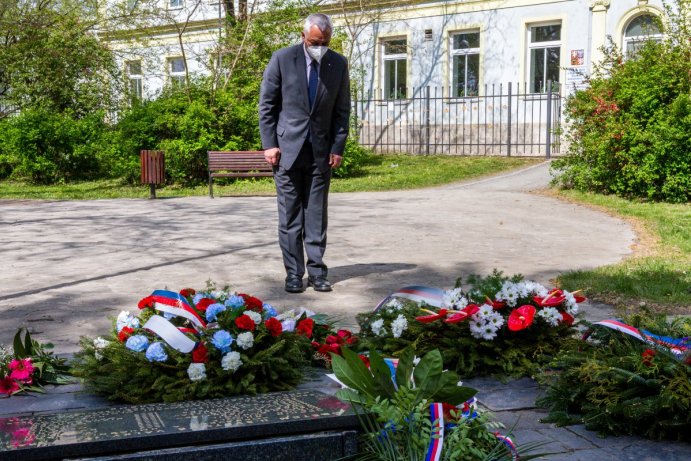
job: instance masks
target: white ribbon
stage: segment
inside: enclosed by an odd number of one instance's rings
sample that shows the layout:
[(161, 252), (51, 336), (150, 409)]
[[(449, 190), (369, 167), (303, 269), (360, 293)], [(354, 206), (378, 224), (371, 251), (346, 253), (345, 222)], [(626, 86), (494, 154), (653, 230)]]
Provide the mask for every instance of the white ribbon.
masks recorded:
[(163, 317), (154, 314), (146, 323), (143, 328), (150, 330), (164, 340), (168, 345), (182, 353), (190, 353), (194, 348), (196, 343), (183, 333), (175, 326)]
[(154, 304), (154, 308), (159, 311), (168, 313), (176, 316), (180, 316), (185, 318), (189, 320), (196, 326), (200, 329), (204, 329), (204, 326), (195, 315), (182, 308), (180, 308), (156, 302)]

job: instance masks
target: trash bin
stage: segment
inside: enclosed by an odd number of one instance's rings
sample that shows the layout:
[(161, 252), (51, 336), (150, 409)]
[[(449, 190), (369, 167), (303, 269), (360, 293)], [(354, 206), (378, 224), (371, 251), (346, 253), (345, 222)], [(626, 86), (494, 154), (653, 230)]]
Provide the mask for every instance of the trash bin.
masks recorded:
[(164, 155), (164, 151), (148, 150), (140, 150), (141, 172), (141, 182), (144, 184), (150, 184), (150, 198), (155, 199), (155, 184), (163, 184), (165, 180)]

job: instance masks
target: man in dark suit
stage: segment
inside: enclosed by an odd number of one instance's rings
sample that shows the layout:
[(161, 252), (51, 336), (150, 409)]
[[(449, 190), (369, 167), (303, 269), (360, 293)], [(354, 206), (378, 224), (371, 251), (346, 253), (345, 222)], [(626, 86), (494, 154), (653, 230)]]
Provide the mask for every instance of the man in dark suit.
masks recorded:
[[(308, 285), (319, 291), (332, 291), (327, 276), (327, 267), (323, 261), (326, 244), (328, 194), (332, 170), (341, 164), (349, 127), (350, 95), (347, 59), (328, 48), (333, 28), (328, 15), (312, 14), (305, 20), (301, 44), (282, 49), (274, 53), (265, 71), (260, 91), (259, 114), (260, 132), (266, 160), (274, 167), (274, 179), (276, 184), (279, 219), (279, 242), (287, 275), (285, 283), (285, 291), (296, 293), (303, 290), (303, 277), (306, 269), (308, 273)], [(305, 267), (305, 252), (308, 260)]]

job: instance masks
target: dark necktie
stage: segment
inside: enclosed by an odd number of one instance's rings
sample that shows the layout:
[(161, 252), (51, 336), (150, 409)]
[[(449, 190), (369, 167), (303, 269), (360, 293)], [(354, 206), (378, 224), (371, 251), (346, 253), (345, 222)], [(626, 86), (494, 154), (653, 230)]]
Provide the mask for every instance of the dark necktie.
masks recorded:
[(310, 108), (311, 109), (313, 105), (316, 98), (318, 83), (318, 65), (317, 61), (313, 59), (311, 62), (308, 83), (308, 92)]

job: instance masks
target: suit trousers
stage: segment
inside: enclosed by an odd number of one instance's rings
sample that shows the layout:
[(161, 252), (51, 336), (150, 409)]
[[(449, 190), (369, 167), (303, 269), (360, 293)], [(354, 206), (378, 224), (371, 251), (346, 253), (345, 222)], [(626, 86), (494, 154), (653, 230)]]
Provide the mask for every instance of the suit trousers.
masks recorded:
[[(306, 269), (310, 276), (327, 276), (327, 267), (323, 261), (327, 240), (327, 218), (328, 197), (331, 175), (331, 170), (322, 173), (315, 162), (310, 141), (306, 141), (293, 165), (288, 170), (280, 166), (274, 168), (274, 177), (277, 193), (279, 242), (287, 275), (303, 277)], [(305, 267), (305, 252), (307, 256), (307, 264)]]

